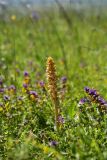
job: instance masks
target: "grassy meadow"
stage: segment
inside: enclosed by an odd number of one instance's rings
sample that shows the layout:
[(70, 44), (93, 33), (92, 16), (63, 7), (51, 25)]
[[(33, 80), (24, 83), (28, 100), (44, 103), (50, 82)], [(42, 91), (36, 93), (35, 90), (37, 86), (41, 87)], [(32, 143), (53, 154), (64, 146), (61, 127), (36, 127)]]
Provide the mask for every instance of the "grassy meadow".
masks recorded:
[[(24, 17), (18, 17), (18, 15), (11, 15), (6, 22), (6, 20), (0, 19), (0, 126), (0, 160), (107, 160), (107, 93), (107, 13), (99, 15), (78, 13), (73, 11), (64, 12), (63, 8), (61, 12), (53, 10), (46, 10), (40, 11), (39, 15), (28, 15)], [(57, 90), (60, 112), (58, 121), (60, 129), (56, 130), (54, 119), (55, 112), (54, 105), (49, 89), (49, 84), (46, 71), (47, 59), (48, 57), (52, 57), (56, 66), (57, 86)]]

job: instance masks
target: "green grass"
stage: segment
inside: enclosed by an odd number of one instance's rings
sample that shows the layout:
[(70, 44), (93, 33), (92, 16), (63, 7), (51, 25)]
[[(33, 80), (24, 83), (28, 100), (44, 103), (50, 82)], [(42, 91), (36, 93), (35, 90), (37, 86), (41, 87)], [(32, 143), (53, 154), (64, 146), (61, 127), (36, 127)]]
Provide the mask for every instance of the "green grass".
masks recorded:
[[(33, 20), (28, 17), (22, 18), (18, 20), (6, 22), (1, 20), (0, 25), (0, 75), (3, 80), (3, 85), (0, 87), (5, 89), (4, 93), (0, 93), (0, 129), (1, 127), (0, 138), (1, 160), (58, 160), (69, 160), (74, 159), (79, 160), (107, 160), (107, 113), (101, 114), (99, 113), (97, 105), (94, 103), (84, 105), (80, 107), (78, 105), (80, 99), (87, 96), (84, 91), (84, 87), (87, 86), (98, 90), (104, 99), (107, 99), (107, 28), (106, 15), (85, 17), (81, 17), (75, 13), (71, 12), (68, 14), (71, 18), (72, 25), (70, 26), (62, 14), (44, 11), (38, 21)], [(48, 56), (53, 56), (56, 65), (58, 80), (58, 90), (60, 101), (61, 114), (64, 118), (64, 124), (62, 124), (59, 132), (54, 131), (54, 109), (47, 88), (46, 71), (46, 61)], [(36, 101), (32, 101), (27, 93), (24, 92), (23, 88), (24, 74), (23, 76), (24, 71), (28, 71), (31, 80), (30, 85), (30, 90), (33, 90), (37, 92), (39, 97)], [(17, 91), (11, 95), (7, 88), (11, 85), (15, 85)], [(67, 79), (65, 90), (62, 88), (63, 86), (61, 79), (65, 75)], [(40, 81), (44, 81), (46, 89), (45, 91), (38, 85)], [(10, 100), (5, 101), (3, 97), (6, 95), (10, 96)], [(50, 145), (51, 141), (56, 141), (58, 145), (54, 146)], [(60, 89), (64, 90), (64, 97), (61, 99), (62, 94)], [(21, 96), (22, 100), (17, 99)]]

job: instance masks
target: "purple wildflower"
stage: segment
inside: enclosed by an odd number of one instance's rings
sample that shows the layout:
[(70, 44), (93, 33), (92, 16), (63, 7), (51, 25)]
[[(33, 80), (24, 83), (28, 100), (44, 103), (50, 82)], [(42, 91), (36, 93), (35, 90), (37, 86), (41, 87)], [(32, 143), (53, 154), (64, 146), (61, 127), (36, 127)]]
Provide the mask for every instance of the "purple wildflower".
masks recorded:
[(16, 68), (16, 73), (19, 74), (20, 72), (19, 68)]
[(83, 98), (79, 101), (79, 105), (82, 105), (88, 101), (87, 98)]
[(107, 105), (107, 101), (106, 101), (99, 95), (95, 89), (91, 89), (87, 87), (85, 87), (85, 90), (88, 95), (89, 95), (91, 102), (92, 102), (96, 103), (99, 107), (99, 109), (104, 110), (106, 110)]
[(45, 86), (45, 83), (42, 81), (40, 81), (39, 84), (42, 88), (43, 87)]
[(96, 90), (92, 89), (89, 89), (89, 95), (96, 95), (97, 94)]
[(91, 96), (91, 99), (92, 97), (95, 101), (96, 99), (99, 95), (95, 89), (91, 89), (87, 87), (84, 88), (84, 89), (86, 93), (89, 93), (87, 94)]
[(88, 93), (90, 89), (88, 88), (90, 87), (85, 87), (84, 90)]
[(35, 11), (33, 11), (31, 15), (31, 18), (35, 20), (39, 20), (40, 18), (39, 14)]
[(25, 77), (29, 76), (29, 73), (26, 71), (24, 71), (24, 75)]
[(12, 90), (14, 90), (15, 92), (16, 88), (14, 85), (12, 85), (7, 89)]
[(4, 92), (4, 88), (0, 88), (0, 93), (3, 93)]
[(61, 124), (65, 123), (64, 122), (64, 116), (63, 118), (60, 114), (58, 117), (58, 122)]
[(11, 98), (7, 95), (4, 95), (3, 99), (6, 101), (9, 101), (10, 99)]
[(33, 91), (29, 91), (29, 94), (34, 96), (36, 99), (38, 96), (37, 92)]
[(65, 77), (64, 75), (61, 79), (61, 80), (62, 83), (66, 83), (67, 79), (66, 75)]
[(2, 87), (3, 81), (0, 77), (0, 84)]
[(25, 83), (24, 82), (23, 86), (26, 90), (28, 87), (29, 86)]
[(24, 97), (20, 96), (16, 98), (20, 101), (24, 100), (23, 99), (23, 98)]
[(99, 97), (97, 100), (100, 105), (104, 105), (106, 102), (103, 98)]
[(104, 104), (104, 108), (105, 106), (107, 110), (107, 102), (105, 102)]
[(54, 147), (57, 146), (58, 142), (53, 140), (53, 141), (50, 142), (50, 146)]
[(3, 107), (3, 103), (0, 103), (0, 107)]

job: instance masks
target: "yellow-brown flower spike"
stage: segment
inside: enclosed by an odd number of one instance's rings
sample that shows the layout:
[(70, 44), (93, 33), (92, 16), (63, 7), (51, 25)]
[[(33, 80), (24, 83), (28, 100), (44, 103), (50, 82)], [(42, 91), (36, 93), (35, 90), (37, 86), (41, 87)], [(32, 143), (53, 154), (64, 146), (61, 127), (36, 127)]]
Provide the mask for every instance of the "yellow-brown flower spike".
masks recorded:
[(59, 124), (58, 120), (59, 112), (59, 102), (58, 95), (57, 86), (57, 82), (56, 69), (54, 61), (52, 57), (48, 57), (46, 66), (46, 70), (48, 83), (48, 87), (50, 95), (51, 98), (55, 107), (55, 121), (56, 129), (59, 130)]

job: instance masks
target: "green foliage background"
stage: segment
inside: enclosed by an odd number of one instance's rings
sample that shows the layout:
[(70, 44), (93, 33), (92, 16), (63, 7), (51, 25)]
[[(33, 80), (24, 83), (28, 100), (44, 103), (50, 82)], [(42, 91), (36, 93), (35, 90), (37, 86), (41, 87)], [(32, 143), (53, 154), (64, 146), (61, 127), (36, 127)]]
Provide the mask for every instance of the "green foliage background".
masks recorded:
[[(80, 99), (86, 96), (84, 92), (84, 87), (87, 86), (96, 88), (106, 100), (107, 96), (107, 24), (106, 20), (107, 18), (106, 14), (100, 15), (78, 13), (74, 11), (67, 10), (67, 18), (64, 13), (53, 10), (44, 10), (40, 12), (40, 17), (38, 20), (32, 19), (29, 15), (18, 19), (18, 14), (13, 22), (10, 18), (7, 22), (1, 19), (0, 26), (0, 74), (4, 81), (4, 87), (13, 84), (16, 86), (16, 94), (10, 96), (10, 101), (6, 102), (2, 99), (5, 93), (0, 94), (0, 101), (3, 105), (0, 109), (0, 121), (1, 129), (0, 138), (1, 160), (25, 160), (33, 159), (42, 160), (60, 159), (68, 160), (75, 159), (80, 160), (84, 159), (91, 160), (107, 160), (107, 114), (100, 115), (95, 104), (89, 105), (90, 104), (83, 105), (81, 110), (78, 105)], [(63, 100), (60, 100), (60, 105), (65, 122), (62, 126), (59, 133), (54, 131), (53, 108), (49, 95), (46, 95), (37, 84), (37, 81), (43, 80), (47, 84), (45, 71), (46, 67), (46, 60), (48, 56), (52, 56), (54, 59), (56, 64), (58, 79), (58, 88), (60, 93), (61, 82), (60, 79), (63, 75), (67, 77), (66, 93)], [(23, 80), (23, 73), (26, 69), (29, 73), (31, 78), (31, 89), (36, 91), (41, 98), (39, 103), (32, 102), (27, 95), (28, 94), (22, 92)], [(57, 141), (58, 143), (56, 147), (49, 146), (51, 140)], [(17, 99), (18, 96), (22, 96), (24, 100), (20, 103)], [(16, 75), (16, 70), (20, 71)], [(93, 112), (90, 108), (94, 108)]]

